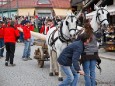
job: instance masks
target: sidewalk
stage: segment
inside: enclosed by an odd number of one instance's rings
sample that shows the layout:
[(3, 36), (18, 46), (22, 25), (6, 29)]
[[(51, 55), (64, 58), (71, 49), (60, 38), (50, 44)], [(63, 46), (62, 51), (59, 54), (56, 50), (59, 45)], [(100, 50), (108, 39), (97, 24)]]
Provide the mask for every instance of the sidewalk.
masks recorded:
[(105, 51), (102, 47), (100, 50), (99, 48), (99, 56), (102, 58), (113, 60), (115, 60), (115, 51), (113, 52), (109, 52)]

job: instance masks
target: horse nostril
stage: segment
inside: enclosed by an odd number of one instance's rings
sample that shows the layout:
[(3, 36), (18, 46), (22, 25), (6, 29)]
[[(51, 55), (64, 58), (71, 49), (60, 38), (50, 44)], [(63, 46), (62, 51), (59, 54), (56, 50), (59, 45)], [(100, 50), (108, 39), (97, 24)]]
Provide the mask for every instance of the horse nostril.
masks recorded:
[(71, 37), (72, 37), (71, 33), (70, 36)]
[(75, 37), (77, 35), (74, 34), (73, 36)]

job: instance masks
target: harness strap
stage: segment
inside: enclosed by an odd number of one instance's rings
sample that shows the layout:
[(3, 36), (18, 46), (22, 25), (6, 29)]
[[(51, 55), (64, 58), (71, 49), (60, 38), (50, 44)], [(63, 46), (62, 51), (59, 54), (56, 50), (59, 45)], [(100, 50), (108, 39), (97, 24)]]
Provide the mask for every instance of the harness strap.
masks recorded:
[(59, 38), (57, 37), (54, 39), (53, 40), (50, 44), (51, 47), (57, 40)]
[[(57, 36), (54, 40), (54, 36), (55, 32), (59, 29), (57, 27), (50, 35), (48, 41), (48, 43), (51, 47), (53, 45), (58, 38)], [(51, 37), (51, 41), (50, 39)]]
[(68, 42), (72, 40), (70, 39), (65, 39), (63, 35), (62, 29), (61, 27), (59, 32), (60, 32), (59, 36), (60, 34), (59, 38), (61, 41), (62, 42)]

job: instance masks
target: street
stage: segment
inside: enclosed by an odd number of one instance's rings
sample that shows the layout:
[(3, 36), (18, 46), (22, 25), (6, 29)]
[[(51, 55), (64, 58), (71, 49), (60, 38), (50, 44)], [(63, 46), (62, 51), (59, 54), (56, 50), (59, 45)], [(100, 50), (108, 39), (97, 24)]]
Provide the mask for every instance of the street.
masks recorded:
[[(49, 74), (49, 61), (45, 62), (45, 64), (44, 68), (39, 68), (38, 65), (37, 60), (36, 60), (33, 58), (35, 49), (38, 47), (36, 46), (32, 46), (31, 49), (31, 58), (34, 60), (24, 61), (21, 59), (23, 52), (24, 45), (21, 43), (17, 43), (16, 48), (15, 57), (14, 59), (14, 63), (17, 65), (14, 67), (8, 66), (7, 68), (5, 65), (5, 58), (3, 58), (0, 59), (0, 86), (58, 86), (59, 83), (58, 80), (57, 76), (54, 76), (50, 77)], [(97, 77), (97, 81), (98, 85), (96, 86), (115, 86), (115, 61), (106, 59), (102, 59), (102, 61), (101, 65), (102, 71), (101, 76), (99, 71), (100, 70), (96, 69)], [(80, 79), (79, 86), (84, 86), (84, 81), (83, 76), (80, 76)], [(4, 57), (5, 57), (5, 53), (4, 52)]]

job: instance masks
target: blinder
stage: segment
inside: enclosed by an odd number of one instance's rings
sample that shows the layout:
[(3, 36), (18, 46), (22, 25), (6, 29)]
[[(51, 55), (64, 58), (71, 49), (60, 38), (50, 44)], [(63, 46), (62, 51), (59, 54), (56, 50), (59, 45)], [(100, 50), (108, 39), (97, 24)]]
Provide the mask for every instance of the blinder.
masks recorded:
[(108, 12), (107, 16), (107, 20), (110, 24), (110, 13)]
[(69, 23), (68, 22), (67, 20), (66, 23), (67, 27)]

